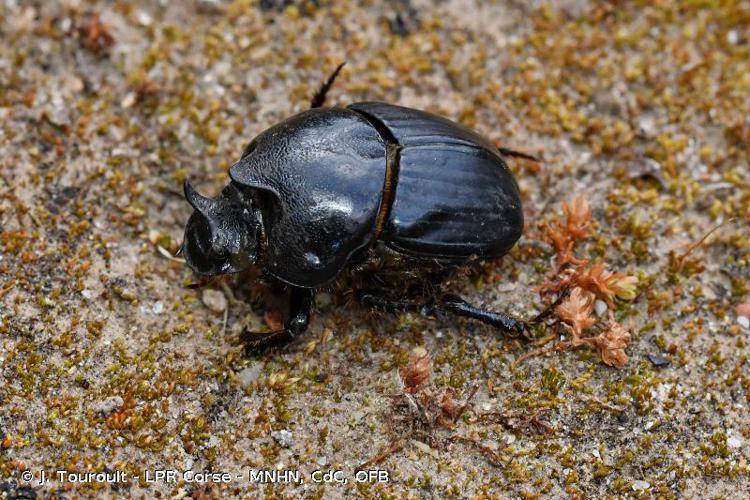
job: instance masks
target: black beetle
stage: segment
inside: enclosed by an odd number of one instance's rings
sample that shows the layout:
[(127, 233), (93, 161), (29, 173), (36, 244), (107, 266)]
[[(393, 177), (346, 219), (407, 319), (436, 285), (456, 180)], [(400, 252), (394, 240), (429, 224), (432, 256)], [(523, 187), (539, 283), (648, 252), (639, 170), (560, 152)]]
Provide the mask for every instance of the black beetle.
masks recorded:
[[(215, 199), (202, 196), (186, 180), (185, 197), (195, 210), (187, 224), (181, 250), (188, 265), (199, 274), (210, 275), (239, 272), (252, 265), (258, 266), (266, 279), (284, 286), (289, 292), (289, 309), (283, 330), (264, 333), (246, 332), (243, 337), (251, 348), (285, 344), (307, 328), (315, 290), (328, 285), (344, 274), (353, 279), (359, 301), (387, 312), (413, 311), (428, 315), (447, 313), (473, 318), (510, 332), (521, 333), (527, 324), (505, 314), (477, 309), (455, 295), (440, 295), (439, 284), (455, 269), (488, 259), (496, 259), (507, 253), (523, 233), (523, 213), (518, 187), (502, 156), (535, 157), (496, 147), (475, 132), (445, 118), (419, 110), (377, 102), (359, 102), (344, 108), (322, 108), (327, 93), (343, 64), (325, 82), (312, 100), (312, 107), (262, 132), (246, 147), (240, 160), (229, 169), (231, 181)], [(421, 301), (400, 301), (416, 288), (425, 299)]]

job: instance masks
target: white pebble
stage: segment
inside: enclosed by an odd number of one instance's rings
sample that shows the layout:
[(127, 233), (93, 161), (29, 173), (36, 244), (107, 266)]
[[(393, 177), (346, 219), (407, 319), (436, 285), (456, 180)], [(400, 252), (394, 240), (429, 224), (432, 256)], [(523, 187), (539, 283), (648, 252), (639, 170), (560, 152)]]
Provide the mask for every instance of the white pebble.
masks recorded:
[(153, 20), (149, 13), (148, 13), (144, 11), (138, 11), (137, 14), (137, 19), (139, 23), (143, 26), (149, 26), (152, 24)]
[(227, 299), (221, 291), (210, 289), (205, 289), (202, 294), (202, 300), (205, 305), (213, 312), (220, 313), (224, 311), (227, 307)]
[(251, 384), (259, 378), (262, 372), (263, 368), (263, 363), (259, 362), (255, 362), (237, 373), (237, 376), (241, 383), (246, 386)]
[(750, 318), (749, 318), (745, 316), (738, 316), (737, 321), (742, 327), (747, 328), (745, 329), (750, 328)]
[(607, 303), (601, 300), (596, 300), (594, 306), (596, 314), (596, 315), (600, 317), (606, 314), (608, 308)]
[(740, 448), (742, 445), (742, 440), (737, 437), (733, 436), (727, 439), (727, 444), (729, 447), (736, 448)]
[(163, 310), (163, 304), (159, 301), (157, 301), (157, 302), (153, 304), (152, 309), (153, 314), (157, 315), (161, 313)]
[(271, 431), (271, 437), (276, 440), (279, 445), (285, 448), (289, 448), (293, 443), (293, 433), (286, 429), (283, 429), (279, 431)]
[(637, 480), (633, 482), (632, 487), (633, 491), (645, 490), (649, 489), (651, 485), (650, 484), (649, 482), (642, 480)]

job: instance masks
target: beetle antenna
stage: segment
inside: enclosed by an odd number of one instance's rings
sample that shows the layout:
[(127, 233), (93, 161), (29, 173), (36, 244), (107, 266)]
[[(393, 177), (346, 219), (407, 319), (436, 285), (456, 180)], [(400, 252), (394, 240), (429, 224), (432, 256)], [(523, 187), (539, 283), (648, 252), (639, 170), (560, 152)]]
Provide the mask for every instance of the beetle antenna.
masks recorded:
[(325, 102), (326, 96), (334, 81), (343, 67), (347, 62), (341, 62), (327, 80), (323, 83), (319, 89), (313, 97), (311, 101), (311, 108), (317, 108), (322, 106)]

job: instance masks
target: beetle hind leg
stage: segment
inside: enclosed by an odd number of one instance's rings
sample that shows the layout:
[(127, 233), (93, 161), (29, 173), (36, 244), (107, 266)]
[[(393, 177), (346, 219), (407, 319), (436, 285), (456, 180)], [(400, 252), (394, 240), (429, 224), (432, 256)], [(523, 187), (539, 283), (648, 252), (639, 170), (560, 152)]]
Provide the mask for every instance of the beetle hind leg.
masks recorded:
[(258, 333), (245, 330), (241, 333), (240, 337), (249, 352), (257, 352), (269, 348), (276, 347), (280, 347), (287, 344), (300, 334), (306, 330), (310, 319), (314, 295), (313, 290), (301, 288), (293, 288), (289, 300), (289, 314), (284, 324), (284, 329), (271, 332), (264, 332)]

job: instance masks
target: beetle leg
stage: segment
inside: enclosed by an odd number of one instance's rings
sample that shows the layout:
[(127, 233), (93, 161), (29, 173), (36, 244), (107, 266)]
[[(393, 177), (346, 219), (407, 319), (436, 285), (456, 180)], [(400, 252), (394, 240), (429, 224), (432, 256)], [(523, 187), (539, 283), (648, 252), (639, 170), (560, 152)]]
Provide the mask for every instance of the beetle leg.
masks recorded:
[(392, 313), (415, 312), (425, 316), (436, 316), (447, 313), (477, 320), (517, 336), (523, 334), (527, 325), (522, 321), (514, 318), (504, 313), (484, 310), (472, 306), (456, 295), (444, 295), (438, 304), (407, 302), (400, 302), (365, 291), (357, 291), (357, 296), (362, 304), (383, 311)]
[(323, 82), (321, 86), (317, 92), (316, 92), (311, 101), (311, 108), (317, 108), (322, 106), (325, 102), (326, 96), (334, 81), (345, 64), (343, 61), (334, 71), (325, 82)]
[(520, 152), (510, 149), (502, 147), (497, 147), (498, 151), (502, 156), (515, 157), (526, 159), (532, 161), (539, 163), (541, 160), (531, 154)]
[(282, 346), (290, 342), (298, 335), (306, 330), (309, 322), (314, 296), (314, 291), (310, 289), (300, 288), (294, 287), (291, 291), (289, 302), (289, 314), (286, 320), (284, 329), (279, 331), (258, 333), (244, 330), (240, 337), (249, 351), (257, 351), (272, 347)]
[(512, 334), (519, 335), (523, 333), (525, 329), (525, 325), (523, 321), (514, 318), (504, 313), (485, 310), (472, 306), (461, 298), (455, 295), (446, 295), (442, 298), (440, 307), (446, 311), (456, 315), (466, 317), (480, 321)]
[(408, 312), (418, 313), (424, 316), (434, 316), (437, 311), (435, 307), (429, 304), (412, 302), (397, 301), (387, 297), (362, 290), (357, 290), (356, 295), (361, 304), (381, 311), (396, 314)]

